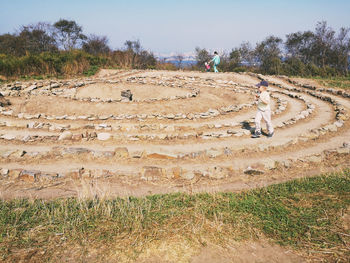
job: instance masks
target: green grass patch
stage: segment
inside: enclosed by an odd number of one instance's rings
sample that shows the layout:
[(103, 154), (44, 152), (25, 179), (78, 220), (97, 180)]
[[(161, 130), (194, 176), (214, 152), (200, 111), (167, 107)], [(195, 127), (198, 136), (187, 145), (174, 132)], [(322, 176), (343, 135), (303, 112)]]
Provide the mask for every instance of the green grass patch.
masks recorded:
[(350, 89), (350, 76), (345, 76), (343, 77), (322, 78), (320, 77), (313, 78), (319, 81), (321, 85), (328, 87), (332, 87), (344, 89)]
[[(181, 193), (149, 196), (142, 198), (129, 197), (106, 200), (80, 200), (73, 198), (49, 201), (37, 200), (22, 200), (0, 201), (0, 250), (3, 260), (11, 259), (12, 249), (46, 248), (57, 243), (58, 236), (61, 247), (73, 243), (86, 244), (98, 246), (107, 242), (116, 243), (126, 251), (130, 250), (131, 256), (141, 251), (150, 241), (167, 239), (180, 235), (194, 242), (204, 237), (221, 242), (226, 238), (239, 240), (252, 237), (252, 233), (261, 233), (280, 244), (294, 247), (298, 249), (329, 250), (335, 251), (330, 257), (350, 259), (350, 253), (344, 249), (344, 244), (350, 244), (350, 231), (342, 226), (341, 215), (350, 207), (350, 171), (347, 170), (341, 173), (302, 179), (237, 194), (232, 193), (200, 194), (191, 195)], [(50, 252), (45, 255), (49, 261)]]
[(94, 65), (92, 66), (90, 66), (90, 67), (87, 71), (83, 72), (84, 75), (88, 77), (91, 76), (95, 75), (99, 69), (101, 67)]

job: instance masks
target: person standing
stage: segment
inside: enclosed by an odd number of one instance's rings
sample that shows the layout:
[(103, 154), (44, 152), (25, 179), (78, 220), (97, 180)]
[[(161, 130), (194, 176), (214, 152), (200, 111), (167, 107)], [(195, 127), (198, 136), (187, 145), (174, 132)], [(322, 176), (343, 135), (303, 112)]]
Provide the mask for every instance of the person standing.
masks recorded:
[(213, 59), (208, 63), (213, 62), (213, 66), (214, 70), (215, 73), (219, 72), (217, 68), (217, 67), (220, 63), (220, 58), (217, 52), (217, 51), (214, 52), (214, 56)]
[(262, 81), (255, 86), (257, 86), (259, 90), (259, 94), (255, 95), (258, 100), (258, 110), (255, 117), (255, 131), (253, 135), (252, 134), (252, 138), (259, 138), (261, 135), (261, 120), (262, 118), (266, 122), (268, 133), (267, 137), (271, 138), (274, 134), (274, 131), (271, 120), (270, 98), (270, 96), (267, 90), (268, 86), (268, 82), (266, 81)]

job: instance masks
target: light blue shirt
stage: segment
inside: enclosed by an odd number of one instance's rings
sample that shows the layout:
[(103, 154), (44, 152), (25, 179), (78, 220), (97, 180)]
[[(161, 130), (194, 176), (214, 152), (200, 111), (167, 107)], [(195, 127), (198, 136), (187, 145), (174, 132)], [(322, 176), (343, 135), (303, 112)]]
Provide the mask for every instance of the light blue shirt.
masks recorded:
[(220, 59), (219, 55), (215, 55), (213, 59), (212, 60), (216, 66), (217, 65), (220, 64)]

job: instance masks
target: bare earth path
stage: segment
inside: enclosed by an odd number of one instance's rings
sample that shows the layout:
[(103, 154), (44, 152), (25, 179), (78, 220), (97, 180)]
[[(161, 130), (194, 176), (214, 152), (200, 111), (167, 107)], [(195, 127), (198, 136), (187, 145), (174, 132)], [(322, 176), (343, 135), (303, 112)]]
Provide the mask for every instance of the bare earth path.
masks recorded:
[[(231, 191), (236, 192), (327, 172), (339, 171), (350, 167), (350, 92), (333, 89), (326, 89), (302, 79), (291, 79), (281, 76), (265, 76), (248, 73), (214, 73), (125, 70), (101, 70), (96, 76), (89, 78), (43, 81), (16, 82), (1, 85), (0, 91), (11, 104), (0, 106), (0, 199), (10, 199), (22, 197), (48, 199), (60, 197), (88, 197), (144, 196), (149, 194), (183, 192), (191, 193), (204, 192)], [(182, 256), (189, 262), (305, 262), (305, 257), (261, 239), (261, 241), (231, 242), (224, 248), (209, 244), (204, 248)], [(256, 83), (262, 79), (269, 80), (275, 135), (271, 138), (252, 139), (250, 136), (254, 129)], [(140, 262), (171, 262), (166, 245), (172, 248), (173, 244), (165, 244), (156, 254), (140, 254)], [(122, 99), (121, 92), (127, 88), (133, 93), (133, 101)]]
[[(27, 83), (4, 85), (2, 91), (12, 104), (1, 109), (0, 146), (0, 162), (3, 183), (0, 187), (1, 195), (6, 198), (22, 196), (31, 196), (49, 198), (79, 194), (82, 180), (91, 180), (92, 184), (112, 186), (107, 193), (112, 196), (129, 194), (140, 195), (151, 193), (166, 193), (174, 191), (236, 191), (269, 184), (323, 171), (330, 171), (348, 166), (348, 148), (344, 147), (350, 139), (349, 124), (347, 120), (350, 109), (350, 98), (342, 94), (318, 91), (319, 95), (310, 93), (308, 89), (293, 84), (284, 77), (229, 73), (209, 74), (194, 72), (183, 72), (102, 70), (92, 79), (57, 81), (57, 85), (43, 83)], [(277, 132), (271, 140), (265, 137), (255, 140), (249, 137), (254, 127), (255, 107), (253, 103), (256, 83), (263, 77), (271, 83), (270, 91), (273, 97), (272, 108), (276, 113), (272, 118)], [(125, 89), (131, 89), (138, 101), (122, 102), (120, 94)], [(252, 176), (249, 170), (255, 171), (262, 175)], [(65, 186), (57, 189), (56, 184)]]

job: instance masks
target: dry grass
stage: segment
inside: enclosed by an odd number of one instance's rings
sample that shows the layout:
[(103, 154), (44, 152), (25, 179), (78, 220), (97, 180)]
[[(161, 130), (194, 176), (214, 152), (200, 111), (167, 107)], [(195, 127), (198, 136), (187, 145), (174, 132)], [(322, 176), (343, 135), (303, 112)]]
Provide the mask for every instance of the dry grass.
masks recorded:
[(74, 261), (113, 261), (124, 262), (141, 261), (153, 256), (160, 257), (161, 262), (186, 262), (205, 245), (214, 243), (223, 248), (232, 240), (258, 239), (261, 234), (282, 245), (308, 252), (319, 260), (350, 260), (350, 231), (345, 228), (341, 218), (350, 203), (350, 175), (348, 170), (343, 173), (298, 180), (238, 194), (226, 193), (198, 194), (194, 195), (182, 194), (156, 195), (143, 198), (127, 198), (109, 199), (108, 189), (101, 188), (98, 184), (82, 183), (79, 198), (60, 199), (51, 201), (33, 200), (16, 200), (0, 202), (0, 253), (3, 261), (10, 262), (22, 260), (28, 262), (56, 262), (62, 258), (67, 258), (67, 262)]

